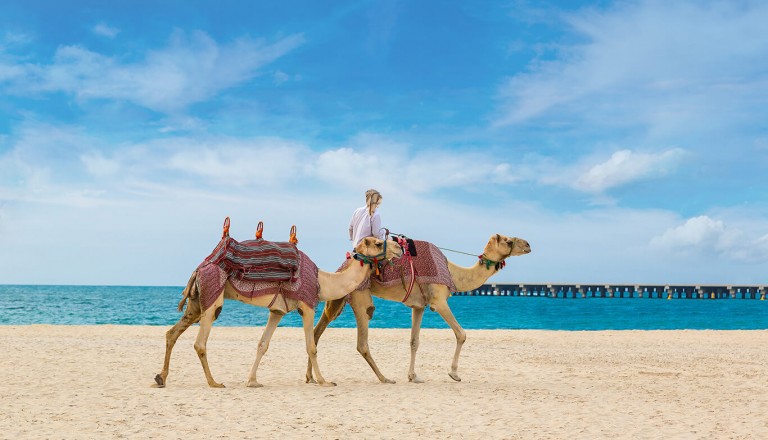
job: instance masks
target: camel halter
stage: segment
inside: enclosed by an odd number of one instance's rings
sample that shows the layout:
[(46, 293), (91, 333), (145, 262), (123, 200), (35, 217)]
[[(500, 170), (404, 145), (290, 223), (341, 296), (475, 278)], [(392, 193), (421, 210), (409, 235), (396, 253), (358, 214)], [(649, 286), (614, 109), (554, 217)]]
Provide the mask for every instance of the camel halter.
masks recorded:
[(376, 275), (379, 275), (381, 266), (385, 263), (386, 259), (387, 251), (387, 240), (384, 240), (384, 248), (382, 253), (376, 255), (371, 257), (355, 252), (351, 254), (348, 251), (345, 258), (350, 259), (354, 259), (360, 262), (360, 265), (363, 266), (367, 264), (374, 270)]
[(503, 269), (506, 264), (505, 259), (498, 261), (494, 261), (489, 259), (482, 254), (478, 256), (480, 264), (486, 266), (486, 269), (490, 269), (490, 266), (493, 265), (497, 271)]
[(491, 265), (493, 265), (497, 271), (498, 271), (504, 268), (506, 264), (505, 259), (510, 257), (514, 249), (517, 239), (513, 238), (513, 244), (510, 250), (510, 254), (498, 261), (491, 260), (483, 254), (478, 256), (480, 265), (485, 265), (486, 269), (490, 269)]

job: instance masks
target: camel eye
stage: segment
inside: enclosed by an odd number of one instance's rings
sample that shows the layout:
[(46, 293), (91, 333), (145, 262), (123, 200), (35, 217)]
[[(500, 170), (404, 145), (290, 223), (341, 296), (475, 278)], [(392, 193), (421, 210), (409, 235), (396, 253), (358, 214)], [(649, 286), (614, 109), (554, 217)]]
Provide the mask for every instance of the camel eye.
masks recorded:
[(382, 248), (383, 244), (382, 246), (382, 243), (377, 243), (377, 247), (380, 248)]

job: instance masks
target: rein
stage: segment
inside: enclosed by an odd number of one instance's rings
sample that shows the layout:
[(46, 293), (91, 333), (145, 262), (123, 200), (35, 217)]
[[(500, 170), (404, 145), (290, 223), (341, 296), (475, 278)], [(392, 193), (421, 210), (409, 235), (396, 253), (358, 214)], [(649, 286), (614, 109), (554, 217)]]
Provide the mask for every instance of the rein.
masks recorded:
[[(481, 255), (477, 256), (480, 264), (485, 266), (488, 270), (492, 265), (497, 271), (504, 268), (506, 264), (505, 259), (499, 261), (495, 261), (488, 258), (482, 253)], [(475, 256), (475, 254), (464, 252), (446, 248), (438, 247), (438, 249), (465, 255)]]

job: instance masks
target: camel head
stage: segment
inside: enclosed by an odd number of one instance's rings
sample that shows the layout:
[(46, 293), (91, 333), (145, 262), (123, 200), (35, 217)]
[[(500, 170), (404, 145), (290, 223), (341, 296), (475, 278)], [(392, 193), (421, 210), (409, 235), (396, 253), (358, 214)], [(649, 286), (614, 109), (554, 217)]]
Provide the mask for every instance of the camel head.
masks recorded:
[(484, 249), (483, 256), (487, 259), (495, 261), (502, 261), (511, 256), (517, 256), (527, 254), (531, 252), (531, 248), (528, 242), (523, 239), (515, 237), (509, 237), (499, 234), (494, 234), (489, 240)]
[(376, 258), (380, 260), (390, 260), (394, 258), (400, 258), (403, 254), (403, 249), (396, 241), (389, 239), (386, 241), (373, 237), (365, 237), (355, 248), (355, 252), (366, 257), (372, 258)]

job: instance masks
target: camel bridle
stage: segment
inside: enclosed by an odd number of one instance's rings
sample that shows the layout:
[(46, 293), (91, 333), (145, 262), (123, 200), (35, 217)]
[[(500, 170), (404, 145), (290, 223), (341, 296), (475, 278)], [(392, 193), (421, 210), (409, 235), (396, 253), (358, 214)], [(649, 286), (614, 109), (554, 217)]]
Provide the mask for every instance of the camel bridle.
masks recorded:
[(502, 269), (506, 266), (506, 258), (510, 257), (514, 249), (516, 242), (517, 238), (512, 238), (512, 244), (510, 248), (509, 254), (502, 258), (501, 260), (497, 261), (492, 260), (486, 257), (484, 253), (478, 256), (480, 264), (485, 266), (489, 271), (492, 265), (498, 271)]

